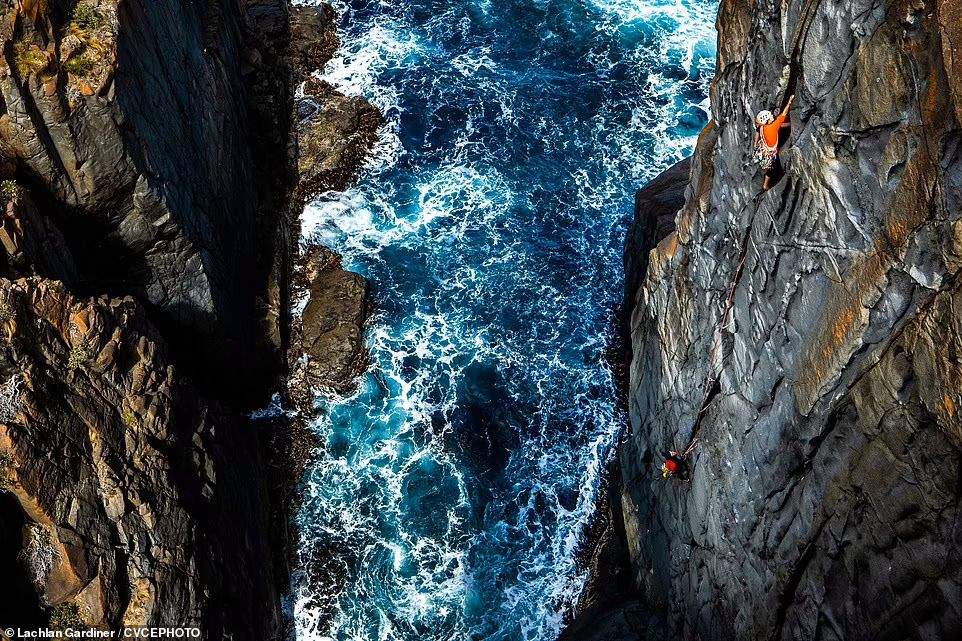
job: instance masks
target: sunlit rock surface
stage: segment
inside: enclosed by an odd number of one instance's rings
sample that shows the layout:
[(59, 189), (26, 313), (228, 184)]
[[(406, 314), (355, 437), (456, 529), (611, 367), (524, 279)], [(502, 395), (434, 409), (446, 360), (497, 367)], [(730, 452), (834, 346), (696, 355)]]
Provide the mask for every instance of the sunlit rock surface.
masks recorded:
[[(959, 509), (962, 435), (962, 292), (958, 273), (962, 260), (962, 75), (962, 28), (957, 5), (947, 0), (833, 3), (790, 1), (778, 5), (726, 0), (720, 9), (718, 73), (712, 89), (713, 118), (695, 150), (686, 201), (677, 218), (677, 228), (645, 256), (628, 256), (631, 312), (630, 436), (620, 455), (625, 484), (624, 513), (636, 588), (649, 611), (665, 615), (672, 639), (947, 639), (962, 636)], [(762, 108), (779, 109), (787, 93), (795, 93), (790, 140), (782, 153), (788, 173), (769, 193), (761, 193), (761, 174), (752, 160), (753, 114)], [(663, 451), (688, 445), (706, 381), (716, 380), (691, 463), (691, 482), (661, 480), (658, 469)], [(646, 630), (625, 627), (622, 638), (645, 638)], [(721, 326), (733, 282), (734, 294), (729, 322)]]
[[(263, 471), (256, 433), (247, 419), (201, 397), (172, 362), (170, 349), (133, 298), (81, 298), (69, 294), (59, 282), (33, 278), (14, 281), (0, 280), (0, 378), (17, 389), (0, 404), (0, 490), (16, 497), (16, 504), (4, 506), (0, 520), (26, 519), (26, 538), (20, 550), (3, 547), (0, 556), (20, 559), (3, 581), (22, 594), (32, 587), (55, 618), (73, 620), (75, 626), (198, 626), (207, 638), (263, 639), (277, 636), (281, 623), (266, 534), (267, 503), (261, 487)], [(2, 625), (29, 625), (33, 612), (11, 610), (6, 598), (0, 602)]]

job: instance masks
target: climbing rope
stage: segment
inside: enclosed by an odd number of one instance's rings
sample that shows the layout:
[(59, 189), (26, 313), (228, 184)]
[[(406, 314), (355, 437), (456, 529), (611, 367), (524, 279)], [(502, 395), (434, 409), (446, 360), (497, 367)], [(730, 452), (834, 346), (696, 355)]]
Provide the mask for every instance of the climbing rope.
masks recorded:
[[(669, 451), (662, 466), (662, 473), (665, 478), (681, 474), (686, 461), (692, 455), (700, 440), (702, 421), (716, 392), (722, 367), (715, 369), (709, 356), (709, 365), (702, 387), (702, 399), (692, 425), (691, 435), (685, 448), (680, 451)], [(790, 54), (788, 58), (789, 73), (785, 85), (785, 93), (789, 95), (794, 94), (800, 70), (800, 55), (821, 0), (808, 0), (803, 6), (800, 17), (800, 28), (794, 35)], [(734, 297), (744, 269), (754, 220), (754, 214), (748, 224), (739, 249), (739, 259), (726, 296), (724, 310), (712, 335), (717, 337), (728, 324), (734, 307)], [(757, 204), (758, 199), (763, 196), (764, 192), (748, 202), (739, 214), (743, 213), (749, 204)], [(783, 25), (782, 33), (784, 41), (786, 32)], [(782, 11), (786, 10), (783, 2)]]
[[(681, 473), (687, 459), (691, 456), (700, 440), (700, 436), (702, 420), (707, 411), (719, 382), (721, 367), (716, 371), (709, 356), (708, 370), (702, 385), (702, 399), (695, 417), (690, 438), (685, 448), (680, 451), (669, 451), (662, 466), (663, 477), (668, 478)], [(754, 221), (754, 213), (749, 221), (739, 247), (739, 259), (725, 299), (724, 309), (720, 318), (713, 329), (712, 336), (716, 338), (729, 323), (733, 310), (735, 293), (744, 270)], [(754, 198), (742, 208), (741, 213), (751, 204), (757, 204), (764, 192)]]

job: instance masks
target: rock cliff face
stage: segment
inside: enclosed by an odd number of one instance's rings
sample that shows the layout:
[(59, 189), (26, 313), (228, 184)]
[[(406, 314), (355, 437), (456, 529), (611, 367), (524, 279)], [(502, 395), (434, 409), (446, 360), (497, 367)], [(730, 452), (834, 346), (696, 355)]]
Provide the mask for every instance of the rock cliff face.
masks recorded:
[(274, 639), (283, 636), (279, 591), (284, 589), (283, 562), (272, 564), (273, 552), (285, 544), (269, 535), (283, 533), (284, 505), (268, 492), (282, 464), (259, 443), (272, 438), (242, 413), (268, 398), (286, 369), (297, 178), (290, 16), (287, 0), (0, 0), (0, 205), (0, 572), (6, 589), (0, 601), (0, 629), (10, 626), (199, 626), (208, 639)]
[[(1, 548), (0, 553), (15, 570), (4, 578), (21, 577), (18, 593), (33, 590), (62, 618), (97, 627), (180, 625), (201, 627), (209, 638), (276, 638), (280, 624), (266, 531), (267, 503), (260, 489), (262, 472), (255, 433), (246, 419), (200, 397), (174, 364), (164, 342), (133, 298), (80, 298), (70, 295), (59, 282), (33, 278), (0, 282), (0, 367), (7, 392), (0, 411), (0, 488), (18, 500), (0, 507), (0, 521), (26, 521), (22, 546)], [(4, 626), (43, 621), (39, 606), (18, 612), (0, 598), (0, 617)]]
[[(624, 516), (638, 602), (603, 615), (617, 624), (604, 633), (600, 625), (577, 638), (645, 638), (653, 628), (646, 612), (663, 616), (673, 639), (962, 639), (962, 511), (962, 279), (962, 15), (952, 0), (856, 0), (852, 2), (722, 0), (717, 75), (711, 91), (713, 119), (699, 139), (676, 229), (647, 254), (644, 243), (630, 242), (627, 255), (631, 342), (630, 435), (621, 452)], [(752, 158), (753, 114), (761, 109), (779, 109), (793, 92), (792, 127), (782, 154), (787, 173), (767, 194), (761, 191), (761, 174)], [(704, 406), (687, 481), (663, 481), (658, 470), (664, 451), (685, 449)], [(647, 235), (649, 208), (641, 207), (632, 238)]]
[[(279, 609), (290, 555), (288, 522), (297, 472), (312, 447), (297, 413), (252, 420), (244, 414), (280, 388), (294, 408), (314, 408), (307, 386), (278, 386), (290, 360), (307, 364), (310, 383), (342, 386), (363, 362), (365, 280), (340, 269), (335, 255), (324, 261), (298, 255), (296, 216), (305, 199), (325, 189), (345, 188), (374, 141), (381, 118), (370, 105), (318, 84), (309, 98), (319, 110), (296, 120), (294, 81), (326, 64), (338, 42), (331, 8), (298, 7), (292, 16), (287, 0), (0, 0), (0, 205), (0, 574), (10, 595), (0, 599), (0, 627), (199, 626), (206, 639), (279, 639), (288, 634)], [(290, 311), (293, 281), (311, 299), (291, 341)], [(297, 168), (298, 139), (311, 161)]]
[(291, 129), (292, 91), (287, 49), (290, 30), (286, 0), (218, 0), (210, 2), (87, 0), (21, 0), (0, 2), (4, 54), (0, 72), (0, 148), (14, 176), (62, 232), (66, 248), (76, 266), (74, 287), (80, 292), (136, 295), (200, 383), (222, 396), (247, 399), (262, 392), (282, 372), (290, 235), (287, 206), (294, 175)]

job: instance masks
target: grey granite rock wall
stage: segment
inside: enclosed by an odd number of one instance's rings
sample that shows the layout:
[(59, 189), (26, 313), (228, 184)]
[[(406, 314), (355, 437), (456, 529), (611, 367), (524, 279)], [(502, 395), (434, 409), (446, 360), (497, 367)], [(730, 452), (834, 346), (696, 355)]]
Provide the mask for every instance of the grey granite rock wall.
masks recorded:
[[(825, 0), (723, 0), (720, 7), (718, 72), (711, 91), (713, 115), (695, 150), (686, 201), (676, 227), (647, 257), (628, 256), (631, 312), (630, 437), (621, 452), (626, 529), (639, 602), (667, 619), (667, 633), (678, 639), (962, 639), (962, 532), (958, 525), (962, 492), (962, 157), (962, 26), (959, 5), (949, 0), (829, 2)], [(780, 109), (787, 93), (795, 93), (791, 132), (783, 153), (787, 174), (767, 194), (761, 191), (761, 174), (752, 160), (753, 114), (760, 109)], [(690, 481), (663, 481), (658, 470), (663, 451), (688, 445), (707, 381), (713, 384), (690, 466)], [(622, 638), (645, 638), (640, 626)]]

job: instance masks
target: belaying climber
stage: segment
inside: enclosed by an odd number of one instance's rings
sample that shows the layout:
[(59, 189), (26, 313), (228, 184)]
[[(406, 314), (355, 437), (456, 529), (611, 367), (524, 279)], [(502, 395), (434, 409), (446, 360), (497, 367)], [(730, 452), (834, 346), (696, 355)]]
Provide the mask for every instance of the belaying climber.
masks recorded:
[(755, 140), (755, 156), (765, 173), (763, 190), (767, 191), (771, 185), (772, 177), (780, 172), (779, 152), (781, 130), (790, 126), (788, 121), (790, 108), (795, 95), (788, 98), (787, 104), (776, 118), (769, 110), (763, 110), (758, 113), (755, 119), (755, 123), (758, 129)]
[(664, 453), (665, 458), (661, 468), (662, 476), (665, 479), (678, 475), (684, 470), (684, 460), (678, 452), (674, 451), (669, 451)]
[(694, 450), (698, 442), (698, 438), (694, 437), (684, 452), (671, 450), (663, 452), (664, 458), (661, 469), (662, 477), (665, 479), (676, 477), (682, 480), (687, 480), (688, 476), (688, 469), (687, 460)]

